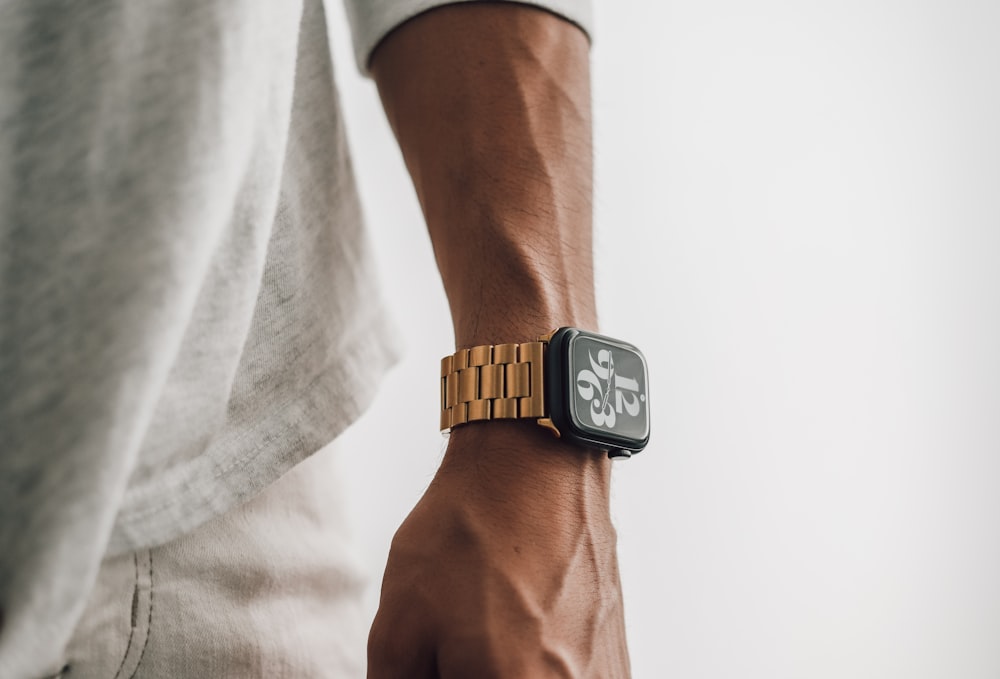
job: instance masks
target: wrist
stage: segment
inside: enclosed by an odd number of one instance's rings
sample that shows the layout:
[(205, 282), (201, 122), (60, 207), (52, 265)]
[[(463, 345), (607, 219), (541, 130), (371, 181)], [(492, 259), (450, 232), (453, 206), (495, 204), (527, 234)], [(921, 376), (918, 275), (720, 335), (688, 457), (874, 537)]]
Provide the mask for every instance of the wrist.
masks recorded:
[(457, 349), (481, 345), (531, 341), (560, 327), (578, 327), (597, 332), (598, 326), (593, 279), (589, 262), (584, 266), (570, 266), (567, 256), (548, 263), (535, 260), (526, 243), (496, 245), (495, 239), (488, 261), (463, 262), (467, 269), (456, 276), (453, 270), (444, 279), (474, 280), (475, 272), (491, 270), (502, 272), (477, 285), (448, 286), (448, 293)]
[(537, 425), (534, 421), (496, 420), (456, 428), (451, 432), (439, 475), (462, 477), (465, 483), (473, 483), (479, 491), (492, 495), (527, 494), (532, 502), (539, 502), (563, 493), (570, 493), (592, 503), (607, 505), (610, 497), (610, 481), (612, 461), (602, 452), (557, 438), (549, 431)]
[[(540, 295), (526, 294), (522, 289), (520, 301), (512, 302), (510, 296), (502, 303), (483, 299), (477, 307), (478, 313), (469, 312), (453, 314), (456, 349), (467, 348), (482, 345), (529, 342), (562, 327), (576, 327), (598, 332), (597, 315), (590, 304), (574, 304), (567, 293), (563, 299), (555, 301), (547, 299)], [(489, 317), (484, 317), (483, 309), (490, 309)], [(583, 288), (592, 295), (592, 288)]]

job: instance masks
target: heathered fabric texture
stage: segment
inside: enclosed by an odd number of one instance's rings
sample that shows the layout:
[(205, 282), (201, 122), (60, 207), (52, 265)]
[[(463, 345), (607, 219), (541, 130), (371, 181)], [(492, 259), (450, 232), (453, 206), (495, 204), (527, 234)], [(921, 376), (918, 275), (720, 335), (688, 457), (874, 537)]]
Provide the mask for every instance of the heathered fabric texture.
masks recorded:
[[(244, 502), (343, 431), (363, 410), (395, 355), (372, 271), (337, 101), (322, 0), (259, 2), (255, 0), (88, 0), (0, 0), (0, 609), (0, 677), (33, 677), (63, 648), (83, 608), (103, 558), (161, 545)], [(357, 44), (367, 51), (400, 21), (439, 2), (348, 0)], [(590, 13), (559, 0), (553, 7), (584, 25)]]

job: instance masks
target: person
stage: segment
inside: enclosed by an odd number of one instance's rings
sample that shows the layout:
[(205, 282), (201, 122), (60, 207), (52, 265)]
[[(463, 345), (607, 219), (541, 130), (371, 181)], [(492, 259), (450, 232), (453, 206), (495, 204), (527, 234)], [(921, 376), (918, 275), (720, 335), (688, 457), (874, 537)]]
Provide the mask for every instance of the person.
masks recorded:
[[(361, 578), (342, 550), (341, 516), (326, 448), (366, 407), (396, 352), (375, 285), (334, 86), (323, 3), (180, 0), (169, 2), (2, 0), (0, 9), (0, 677), (253, 677), (357, 676), (364, 673), (364, 642), (357, 604)], [(591, 238), (591, 123), (588, 62), (590, 7), (581, 0), (450, 3), (446, 0), (349, 0), (347, 6), (360, 67), (373, 77), (417, 191), (450, 305), (457, 347), (524, 341), (563, 325), (596, 329)], [(629, 675), (614, 531), (609, 514), (610, 461), (520, 420), (455, 428), (437, 474), (394, 538), (368, 643), (369, 677), (620, 677)]]

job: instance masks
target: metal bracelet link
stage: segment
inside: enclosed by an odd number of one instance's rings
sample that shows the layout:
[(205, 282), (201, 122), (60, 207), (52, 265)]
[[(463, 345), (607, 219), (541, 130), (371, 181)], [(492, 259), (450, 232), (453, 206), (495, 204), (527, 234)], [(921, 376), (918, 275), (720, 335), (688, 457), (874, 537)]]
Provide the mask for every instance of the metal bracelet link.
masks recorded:
[(543, 360), (545, 343), (540, 341), (516, 344), (483, 345), (459, 350), (441, 360), (441, 405), (440, 428), (444, 431), (469, 422), (496, 419), (519, 418), (540, 418), (544, 416)]

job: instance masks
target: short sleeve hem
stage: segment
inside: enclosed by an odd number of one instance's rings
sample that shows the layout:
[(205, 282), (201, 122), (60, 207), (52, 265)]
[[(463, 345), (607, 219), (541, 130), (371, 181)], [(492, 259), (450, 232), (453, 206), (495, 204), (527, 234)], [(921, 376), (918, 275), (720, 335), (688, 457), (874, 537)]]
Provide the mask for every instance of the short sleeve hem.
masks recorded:
[[(345, 0), (346, 11), (351, 30), (355, 57), (358, 68), (363, 75), (370, 76), (369, 59), (376, 46), (395, 28), (412, 18), (436, 7), (463, 2), (473, 2), (477, 0)], [(592, 5), (590, 0), (518, 0), (518, 4), (528, 5), (547, 10), (579, 26), (588, 36), (592, 36)]]

